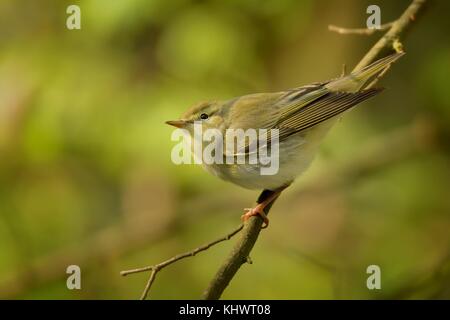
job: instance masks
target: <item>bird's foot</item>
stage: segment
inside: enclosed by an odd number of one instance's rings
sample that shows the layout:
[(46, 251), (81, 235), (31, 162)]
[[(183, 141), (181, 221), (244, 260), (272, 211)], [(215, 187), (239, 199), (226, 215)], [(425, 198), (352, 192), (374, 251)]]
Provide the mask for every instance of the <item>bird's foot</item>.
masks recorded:
[[(247, 221), (250, 217), (259, 215), (263, 220), (265, 222), (261, 228), (267, 228), (269, 224), (269, 220), (264, 210), (267, 206), (269, 206), (272, 202), (276, 200), (283, 190), (289, 186), (289, 184), (286, 185), (281, 187), (275, 190), (270, 192), (269, 196), (266, 196), (264, 200), (262, 201), (259, 198), (257, 202), (261, 201), (261, 202), (257, 204), (254, 208), (249, 208), (243, 209), (247, 211), (244, 215), (241, 216), (242, 221)], [(260, 198), (264, 195), (267, 190), (263, 190), (265, 191), (261, 194)]]
[(248, 212), (241, 216), (242, 221), (247, 221), (250, 217), (255, 216), (259, 216), (263, 219), (264, 223), (262, 227), (260, 228), (267, 228), (269, 224), (269, 220), (266, 215), (264, 211), (264, 209), (266, 205), (265, 203), (261, 203), (252, 208), (247, 208), (243, 209)]

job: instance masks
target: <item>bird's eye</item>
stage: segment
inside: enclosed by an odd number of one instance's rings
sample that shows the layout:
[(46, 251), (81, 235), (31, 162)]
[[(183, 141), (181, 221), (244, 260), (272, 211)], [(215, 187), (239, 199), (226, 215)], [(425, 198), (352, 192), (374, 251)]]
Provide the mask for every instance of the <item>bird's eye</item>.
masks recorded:
[(200, 116), (201, 119), (204, 120), (208, 119), (208, 115), (206, 113), (202, 113)]

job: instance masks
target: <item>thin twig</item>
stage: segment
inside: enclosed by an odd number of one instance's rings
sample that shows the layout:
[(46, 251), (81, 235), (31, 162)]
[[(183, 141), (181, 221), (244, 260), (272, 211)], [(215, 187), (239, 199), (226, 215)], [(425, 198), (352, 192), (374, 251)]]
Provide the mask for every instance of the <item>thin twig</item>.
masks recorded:
[(157, 272), (160, 270), (156, 268), (152, 270), (151, 274), (144, 290), (141, 296), (141, 300), (145, 300), (152, 285), (156, 277)]
[(157, 273), (166, 267), (182, 259), (194, 256), (200, 252), (205, 251), (211, 247), (219, 243), (230, 239), (242, 230), (245, 225), (242, 224), (224, 236), (211, 242), (196, 248), (192, 250), (182, 254), (177, 255), (156, 265), (133, 269), (122, 271), (120, 273), (122, 276), (149, 271), (152, 271), (143, 293), (141, 299), (145, 299), (155, 279)]
[(390, 22), (379, 26), (381, 27), (377, 28), (345, 28), (334, 25), (329, 25), (328, 28), (329, 31), (336, 32), (340, 34), (348, 34), (367, 35), (371, 35), (377, 32), (387, 30), (393, 26), (394, 22)]

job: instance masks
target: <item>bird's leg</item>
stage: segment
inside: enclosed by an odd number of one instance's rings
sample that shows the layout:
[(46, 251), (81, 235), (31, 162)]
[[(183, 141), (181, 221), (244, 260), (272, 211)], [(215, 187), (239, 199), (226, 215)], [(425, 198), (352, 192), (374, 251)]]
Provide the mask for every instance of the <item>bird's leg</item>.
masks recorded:
[[(265, 189), (261, 195), (257, 205), (255, 207), (251, 208), (245, 208), (246, 212), (243, 216), (242, 214), (241, 218), (244, 222), (248, 220), (250, 217), (258, 215), (263, 219), (264, 223), (265, 224), (261, 227), (263, 228), (267, 228), (269, 221), (264, 211), (264, 209), (274, 201), (281, 193), (287, 186), (285, 186), (272, 191), (266, 190)], [(264, 198), (265, 192), (268, 192), (267, 191), (271, 193), (270, 194)]]

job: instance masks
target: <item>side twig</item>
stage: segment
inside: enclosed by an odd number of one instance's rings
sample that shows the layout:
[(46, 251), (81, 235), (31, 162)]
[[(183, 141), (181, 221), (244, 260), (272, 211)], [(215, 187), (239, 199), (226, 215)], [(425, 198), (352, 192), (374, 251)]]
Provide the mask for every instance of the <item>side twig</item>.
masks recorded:
[(346, 34), (367, 35), (371, 35), (377, 32), (387, 30), (393, 26), (394, 22), (390, 22), (380, 26), (379, 28), (345, 28), (334, 25), (329, 25), (328, 28), (329, 31), (336, 32), (340, 34)]
[(182, 254), (177, 255), (167, 260), (155, 265), (134, 269), (122, 271), (120, 273), (122, 276), (149, 271), (151, 270), (151, 273), (141, 297), (141, 301), (142, 300), (146, 299), (149, 291), (156, 277), (157, 273), (166, 267), (182, 259), (194, 256), (200, 252), (205, 251), (211, 247), (219, 243), (230, 239), (242, 230), (245, 225), (241, 224), (235, 229), (223, 237), (222, 237), (211, 242), (196, 248), (195, 249)]

